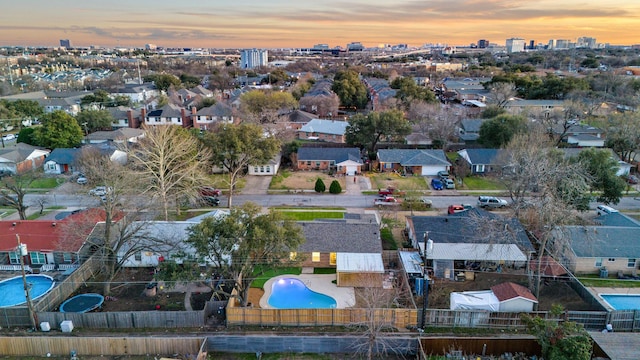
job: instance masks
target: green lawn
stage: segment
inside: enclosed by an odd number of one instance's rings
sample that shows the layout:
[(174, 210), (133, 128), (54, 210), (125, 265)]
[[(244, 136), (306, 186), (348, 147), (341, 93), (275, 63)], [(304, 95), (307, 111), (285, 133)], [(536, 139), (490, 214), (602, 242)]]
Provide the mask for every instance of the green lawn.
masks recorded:
[(41, 214), (39, 211), (32, 214), (28, 216), (27, 215), (27, 220), (34, 220), (40, 218), (40, 217), (45, 215), (49, 213), (51, 211), (46, 211), (46, 210)]
[(297, 221), (308, 221), (318, 219), (342, 219), (345, 213), (341, 211), (319, 211), (315, 210), (299, 211), (291, 210), (289, 211), (280, 211), (285, 218)]
[(336, 274), (336, 268), (314, 268), (314, 274)]
[(382, 189), (391, 186), (399, 190), (407, 192), (416, 191), (414, 192), (429, 190), (430, 189), (424, 177), (420, 176), (402, 176), (392, 173), (372, 173), (367, 175), (371, 182), (373, 189)]
[(640, 288), (640, 281), (634, 280), (625, 280), (613, 279), (609, 278), (605, 279), (600, 278), (598, 275), (589, 275), (587, 276), (582, 276), (578, 278), (581, 283), (585, 286), (592, 287), (601, 287), (624, 288)]
[(386, 250), (397, 250), (397, 244), (395, 240), (394, 239), (391, 228), (387, 227), (385, 227), (381, 229), (380, 234), (382, 241), (383, 249)]
[(284, 170), (279, 171), (277, 175), (273, 176), (269, 186), (269, 189), (278, 190), (285, 190), (289, 189), (283, 184), (284, 179), (288, 178), (291, 174), (291, 172), (283, 169)]
[(300, 267), (283, 267), (285, 268), (280, 268), (270, 269), (263, 272), (265, 273), (260, 273), (262, 269), (257, 269), (255, 273), (255, 278), (252, 283), (250, 287), (255, 288), (263, 288), (266, 281), (272, 278), (280, 275), (289, 274), (299, 275), (302, 270)]
[(65, 182), (65, 180), (60, 178), (46, 177), (48, 178), (42, 178), (36, 179), (31, 183), (29, 187), (33, 189), (52, 189)]
[(463, 189), (468, 190), (506, 190), (505, 186), (498, 181), (488, 177), (476, 176), (471, 176), (464, 178), (463, 185)]

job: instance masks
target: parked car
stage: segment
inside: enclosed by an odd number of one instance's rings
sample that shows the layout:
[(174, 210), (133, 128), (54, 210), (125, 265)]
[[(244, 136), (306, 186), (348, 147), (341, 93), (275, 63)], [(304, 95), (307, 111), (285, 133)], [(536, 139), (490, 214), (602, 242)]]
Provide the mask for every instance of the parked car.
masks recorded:
[(379, 189), (378, 194), (378, 196), (382, 197), (389, 196), (401, 196), (405, 195), (405, 192), (398, 190), (392, 187), (388, 187), (387, 189)]
[(202, 196), (200, 199), (203, 205), (208, 206), (219, 206), (220, 202), (220, 200), (218, 197), (212, 196)]
[(469, 209), (473, 209), (473, 206), (469, 204), (453, 204), (455, 205), (450, 205), (448, 208), (448, 214), (452, 214), (469, 210)]
[(631, 184), (638, 184), (639, 180), (637, 176), (633, 175), (629, 175), (627, 179), (628, 183)]
[(508, 205), (507, 201), (506, 200), (491, 196), (479, 196), (478, 201), (478, 207), (485, 208), (502, 208)]
[(434, 190), (443, 190), (444, 186), (443, 182), (440, 180), (435, 178), (431, 180), (431, 185)]
[(89, 191), (89, 195), (102, 197), (111, 192), (111, 188), (109, 187), (101, 186), (97, 186)]
[(454, 180), (453, 180), (449, 178), (444, 178), (446, 179), (442, 179), (443, 184), (446, 189), (455, 189), (455, 184)]
[(443, 179), (448, 179), (450, 175), (447, 170), (444, 171), (439, 171), (437, 174), (438, 178)]
[(379, 206), (391, 206), (398, 205), (399, 203), (397, 199), (391, 196), (387, 196), (385, 197), (374, 200), (374, 205)]
[(596, 207), (596, 211), (598, 215), (598, 216), (605, 215), (618, 212), (619, 211), (606, 205), (599, 205)]
[(199, 191), (200, 195), (204, 197), (208, 196), (217, 197), (223, 194), (220, 189), (217, 189), (213, 187), (206, 186), (199, 188)]
[(5, 141), (15, 140), (16, 138), (17, 137), (13, 134), (5, 134), (7, 135), (3, 135), (2, 138)]
[(87, 184), (88, 180), (84, 175), (80, 174), (76, 181), (77, 183), (78, 184), (83, 185)]

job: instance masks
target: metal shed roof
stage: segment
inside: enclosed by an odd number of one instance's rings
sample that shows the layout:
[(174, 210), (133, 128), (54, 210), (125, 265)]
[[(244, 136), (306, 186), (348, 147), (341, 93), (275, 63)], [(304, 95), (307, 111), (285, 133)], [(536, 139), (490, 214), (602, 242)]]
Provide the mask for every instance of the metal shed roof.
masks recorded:
[(337, 272), (356, 272), (379, 273), (384, 273), (384, 265), (382, 259), (382, 255), (379, 253), (337, 253), (336, 266)]

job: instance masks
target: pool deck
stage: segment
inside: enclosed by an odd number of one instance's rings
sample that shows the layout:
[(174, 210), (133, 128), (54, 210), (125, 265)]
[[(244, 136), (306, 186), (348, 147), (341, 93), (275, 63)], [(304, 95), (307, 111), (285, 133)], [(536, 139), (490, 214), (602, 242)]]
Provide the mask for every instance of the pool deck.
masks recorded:
[(607, 302), (602, 299), (599, 295), (603, 294), (608, 295), (640, 295), (640, 288), (623, 288), (601, 287), (588, 287), (589, 291), (592, 292), (599, 301), (606, 309), (610, 311), (615, 310)]
[(331, 281), (336, 281), (336, 274), (330, 274), (318, 275), (314, 274), (303, 274), (299, 275), (283, 275), (272, 278), (267, 281), (264, 286), (264, 294), (261, 298), (259, 303), (261, 308), (272, 309), (274, 308), (267, 303), (272, 291), (272, 283), (282, 278), (293, 278), (298, 279), (304, 283), (310, 290), (330, 296), (336, 300), (336, 308), (343, 308), (352, 307), (356, 305), (355, 292), (352, 287), (339, 287)]

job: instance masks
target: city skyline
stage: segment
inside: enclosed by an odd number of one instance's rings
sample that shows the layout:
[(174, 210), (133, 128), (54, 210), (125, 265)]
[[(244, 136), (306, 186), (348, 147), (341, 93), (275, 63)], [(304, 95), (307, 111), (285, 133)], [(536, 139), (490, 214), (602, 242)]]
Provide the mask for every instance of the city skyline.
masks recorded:
[(451, 45), (468, 45), (482, 38), (504, 46), (506, 39), (516, 37), (545, 44), (550, 39), (568, 39), (573, 41), (582, 36), (594, 37), (601, 43), (632, 45), (640, 43), (637, 33), (632, 30), (640, 28), (640, 1), (582, 0), (520, 2), (501, 0), (439, 0), (431, 1), (409, 0), (327, 0), (323, 2), (276, 0), (265, 2), (249, 0), (232, 3), (215, 0), (205, 2), (190, 0), (171, 2), (165, 0), (132, 2), (117, 0), (108, 2), (23, 0), (5, 5), (1, 16), (0, 45), (27, 46), (58, 46), (60, 39), (69, 39), (74, 46), (141, 47), (148, 43), (166, 47), (237, 48), (284, 48), (307, 47), (320, 43), (343, 47), (350, 42), (362, 42), (366, 47), (404, 43), (414, 46), (430, 43), (445, 43)]

